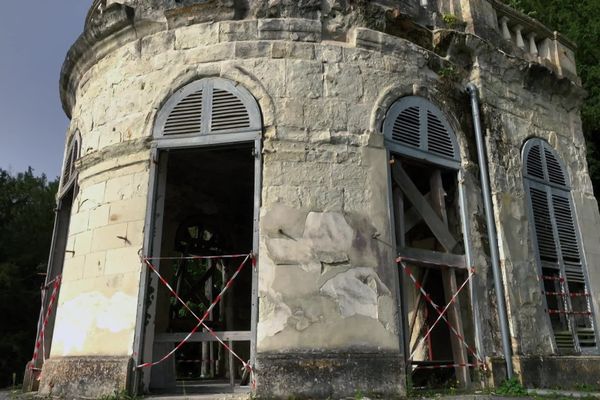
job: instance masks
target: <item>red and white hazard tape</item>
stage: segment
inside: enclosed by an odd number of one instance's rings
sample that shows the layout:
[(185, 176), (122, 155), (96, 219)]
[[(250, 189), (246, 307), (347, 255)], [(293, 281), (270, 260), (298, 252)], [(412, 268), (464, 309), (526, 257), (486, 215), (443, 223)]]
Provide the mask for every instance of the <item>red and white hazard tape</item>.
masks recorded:
[(176, 360), (177, 363), (196, 363), (201, 363), (205, 362), (209, 363), (218, 361), (219, 360), (207, 359), (200, 359), (196, 360)]
[[(34, 352), (30, 366), (30, 369), (35, 369), (35, 364), (38, 358), (39, 352), (41, 347), (44, 342), (45, 332), (46, 327), (48, 323), (53, 310), (53, 306), (57, 299), (62, 277), (60, 274), (54, 280), (48, 283), (45, 288), (42, 289), (42, 303), (45, 299), (45, 295), (44, 292), (48, 286), (47, 285), (53, 284), (53, 290), (48, 304), (48, 308), (45, 316), (35, 345)], [(45, 357), (45, 354), (41, 355)]]
[(553, 276), (546, 276), (542, 275), (541, 278), (544, 280), (550, 281), (554, 281), (565, 282), (565, 279), (561, 277)]
[(175, 257), (144, 257), (143, 260), (202, 260), (207, 259), (205, 260), (226, 259), (237, 259), (242, 258), (248, 256), (248, 254), (233, 254), (235, 255), (212, 256), (205, 256), (195, 255)]
[(438, 369), (461, 368), (466, 368), (464, 367), (470, 368), (485, 367), (485, 364), (479, 363), (464, 363), (462, 364), (458, 363), (456, 364), (447, 364), (431, 365), (423, 366), (425, 365), (417, 366), (413, 367), (413, 371), (416, 370), (422, 369), (431, 370)]
[(440, 267), (451, 268), (464, 269), (464, 265), (439, 264), (435, 262), (424, 260), (413, 258), (402, 256), (401, 256), (397, 258), (396, 262), (400, 262), (399, 260), (405, 261), (406, 262), (410, 262), (418, 264), (426, 265), (430, 265)]
[(549, 309), (548, 312), (550, 314), (558, 314), (577, 315), (583, 315), (588, 316), (592, 315), (592, 313), (588, 311), (565, 311), (561, 310)]
[(548, 296), (568, 297), (590, 297), (590, 294), (588, 293), (574, 293), (556, 292), (546, 292), (545, 294)]
[(186, 309), (198, 322), (191, 332), (179, 343), (175, 346), (173, 350), (156, 362), (148, 362), (137, 366), (137, 368), (144, 368), (154, 366), (163, 362), (175, 354), (192, 336), (200, 327), (204, 327), (223, 347), (242, 363), (244, 369), (247, 369), (253, 376), (253, 371), (252, 367), (234, 352), (233, 349), (220, 339), (216, 333), (204, 323), (214, 308), (222, 299), (226, 291), (232, 286), (233, 282), (237, 277), (250, 259), (252, 260), (253, 267), (255, 267), (255, 257), (251, 254), (243, 255), (218, 256), (200, 257), (194, 257), (191, 259), (202, 259), (237, 258), (245, 257), (235, 272), (205, 312), (201, 318), (192, 311), (184, 300), (181, 299), (177, 293), (167, 281), (163, 278), (154, 265), (150, 262), (151, 258), (143, 258), (144, 263), (157, 275), (159, 279), (171, 293)]
[(418, 348), (431, 334), (433, 330), (440, 320), (444, 320), (444, 321), (454, 335), (458, 338), (461, 343), (467, 350), (471, 354), (482, 364), (484, 364), (483, 360), (471, 346), (467, 343), (465, 339), (448, 320), (445, 315), (448, 310), (455, 301), (457, 297), (475, 273), (474, 267), (471, 269), (467, 278), (452, 297), (449, 302), (443, 310), (438, 306), (424, 289), (420, 282), (416, 279), (409, 267), (405, 263), (406, 258), (399, 257), (396, 261), (401, 265), (404, 271), (410, 278), (413, 282), (416, 288), (420, 291), (424, 298), (434, 309), (439, 315), (435, 322), (430, 327), (426, 334), (422, 338), (409, 358), (412, 359), (416, 353)]

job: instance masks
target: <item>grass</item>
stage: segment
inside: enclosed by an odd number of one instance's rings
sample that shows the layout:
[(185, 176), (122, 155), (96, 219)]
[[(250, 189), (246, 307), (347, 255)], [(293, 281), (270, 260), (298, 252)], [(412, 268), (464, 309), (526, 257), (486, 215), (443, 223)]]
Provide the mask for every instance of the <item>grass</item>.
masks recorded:
[(136, 396), (131, 396), (127, 393), (128, 392), (124, 390), (120, 392), (116, 392), (113, 394), (100, 397), (98, 400), (140, 400), (140, 398)]
[(456, 15), (450, 14), (443, 14), (442, 19), (447, 26), (451, 29), (455, 28), (457, 25), (459, 21), (458, 17)]
[(512, 378), (504, 381), (495, 391), (496, 394), (506, 396), (511, 396), (516, 397), (527, 396), (528, 394), (527, 390), (520, 382), (517, 377)]

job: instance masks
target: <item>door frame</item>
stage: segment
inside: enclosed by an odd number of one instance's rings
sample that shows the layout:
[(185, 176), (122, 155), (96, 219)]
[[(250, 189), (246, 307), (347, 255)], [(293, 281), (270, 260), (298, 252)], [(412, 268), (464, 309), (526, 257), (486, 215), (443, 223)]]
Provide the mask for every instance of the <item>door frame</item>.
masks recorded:
[[(252, 269), (250, 351), (250, 365), (254, 366), (256, 358), (258, 311), (258, 273), (257, 269), (259, 249), (259, 223), (262, 193), (262, 134), (259, 130), (254, 132), (205, 135), (178, 138), (174, 137), (158, 138), (152, 143), (150, 154), (149, 180), (142, 255), (154, 254), (155, 249), (160, 248), (160, 240), (162, 233), (162, 212), (157, 217), (157, 212), (164, 208), (164, 193), (166, 181), (166, 168), (160, 168), (161, 158), (161, 153), (180, 149), (208, 149), (212, 147), (254, 143), (254, 204), (253, 227), (253, 248), (254, 260)], [(149, 309), (146, 304), (146, 299), (149, 287), (158, 281), (155, 275), (150, 273), (147, 266), (142, 262), (141, 268), (136, 322), (133, 349), (133, 375), (131, 381), (133, 386), (131, 392), (136, 395), (147, 390), (150, 384), (150, 368), (146, 374), (136, 366), (148, 361), (144, 359), (144, 355), (152, 354), (152, 347), (154, 343), (154, 329), (146, 329), (146, 313), (156, 307), (157, 299), (153, 301)], [(154, 312), (150, 317), (154, 319)]]

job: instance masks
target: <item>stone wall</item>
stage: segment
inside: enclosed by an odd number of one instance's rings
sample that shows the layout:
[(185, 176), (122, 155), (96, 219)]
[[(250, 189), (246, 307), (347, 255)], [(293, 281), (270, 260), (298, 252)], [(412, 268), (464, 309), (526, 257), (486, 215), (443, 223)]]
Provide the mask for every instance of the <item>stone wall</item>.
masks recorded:
[[(380, 128), (388, 108), (398, 98), (413, 94), (427, 98), (443, 109), (459, 140), (468, 208), (466, 212), (471, 237), (481, 330), (481, 355), (501, 355), (501, 350), (473, 138), (468, 99), (463, 87), (470, 80), (481, 86), (491, 176), (513, 347), (516, 355), (550, 355), (550, 328), (534, 263), (523, 186), (520, 150), (526, 137), (545, 137), (567, 162), (593, 288), (600, 285), (598, 214), (585, 163), (585, 151), (578, 110), (582, 93), (574, 82), (554, 76), (551, 70), (499, 51), (491, 42), (457, 30), (430, 31), (422, 26), (409, 29), (398, 15), (388, 13), (397, 2), (375, 1), (378, 10), (331, 5), (330, 14), (340, 12), (339, 18), (324, 18), (308, 4), (308, 18), (300, 18), (305, 10), (284, 2), (287, 7), (270, 9), (257, 0), (241, 15), (237, 2), (221, 2), (212, 22), (200, 22), (200, 14), (170, 13), (162, 22), (143, 20), (159, 11), (142, 8), (118, 33), (89, 47), (80, 42), (65, 65), (62, 87), (66, 110), (72, 117), (70, 132), (81, 131), (83, 157), (77, 162), (80, 189), (74, 203), (67, 257), (51, 356), (52, 370), (67, 372), (42, 375), (42, 392), (69, 392), (72, 357), (83, 359), (108, 356), (140, 359), (135, 341), (142, 266), (138, 254), (144, 242), (153, 125), (157, 112), (174, 91), (197, 78), (222, 77), (242, 84), (257, 99), (264, 117), (263, 174), (259, 259), (259, 309), (257, 369), (257, 393), (276, 397), (354, 395), (357, 391), (388, 396), (405, 393), (404, 368), (398, 310), (398, 271), (395, 263), (389, 201), (389, 163)], [(218, 21), (225, 16), (247, 19)], [(407, 10), (415, 4), (400, 1)], [(349, 384), (343, 376), (356, 377)]]
[(592, 288), (599, 284), (598, 275), (597, 247), (600, 242), (600, 233), (597, 229), (598, 211), (587, 169), (586, 152), (579, 114), (582, 96), (581, 88), (566, 79), (560, 80), (549, 71), (521, 61), (504, 62), (501, 70), (497, 66), (497, 57), (482, 54), (479, 59), (479, 69), (473, 72), (474, 79), (480, 82), (482, 89), (489, 161), (501, 256), (510, 316), (514, 350), (516, 354), (552, 354), (552, 331), (543, 306), (544, 302), (539, 275), (534, 256), (527, 202), (522, 176), (521, 150), (526, 140), (533, 137), (544, 138), (555, 149), (566, 165), (571, 184), (577, 219), (582, 236)]

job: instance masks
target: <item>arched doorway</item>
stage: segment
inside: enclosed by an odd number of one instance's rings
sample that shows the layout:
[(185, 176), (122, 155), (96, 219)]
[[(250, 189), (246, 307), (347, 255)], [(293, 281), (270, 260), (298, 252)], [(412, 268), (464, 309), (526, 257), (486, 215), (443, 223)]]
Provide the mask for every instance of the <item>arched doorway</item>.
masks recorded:
[[(146, 288), (144, 321), (137, 321), (144, 327), (143, 363), (153, 363), (172, 353), (169, 358), (144, 370), (144, 388), (149, 391), (175, 393), (200, 393), (230, 391), (230, 387), (248, 383), (248, 371), (242, 367), (246, 362), (253, 365), (255, 346), (257, 276), (249, 261), (237, 275), (242, 255), (257, 254), (257, 226), (260, 203), (260, 180), (262, 120), (257, 102), (247, 90), (233, 82), (219, 78), (209, 78), (193, 82), (176, 91), (163, 106), (156, 119), (153, 146), (153, 193), (146, 233), (146, 251), (149, 270), (153, 268), (165, 279), (160, 281), (156, 273), (149, 273)], [(237, 360), (221, 342), (232, 349), (243, 361)], [(202, 326), (198, 322), (197, 316), (202, 316)], [(181, 302), (170, 290), (176, 292)]]
[(415, 96), (400, 98), (389, 109), (383, 125), (385, 143), (391, 157), (392, 211), (397, 250), (399, 258), (404, 347), (409, 376), (414, 387), (440, 387), (456, 381), (463, 387), (469, 386), (475, 370), (482, 363), (474, 342), (477, 329), (476, 307), (470, 307), (473, 301), (472, 268), (470, 249), (469, 230), (465, 216), (466, 201), (461, 180), (461, 161), (459, 145), (454, 132), (447, 119), (440, 109), (428, 100)]

